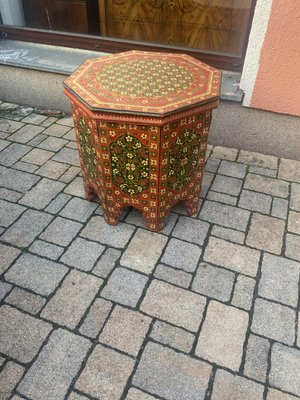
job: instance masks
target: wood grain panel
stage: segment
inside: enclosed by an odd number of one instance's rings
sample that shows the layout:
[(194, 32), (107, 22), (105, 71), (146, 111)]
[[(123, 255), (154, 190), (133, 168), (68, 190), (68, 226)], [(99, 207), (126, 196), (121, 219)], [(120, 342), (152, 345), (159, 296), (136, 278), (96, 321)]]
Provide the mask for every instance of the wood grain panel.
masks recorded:
[(99, 0), (100, 10), (105, 10), (105, 19), (101, 15), (103, 28), (102, 33), (110, 37), (177, 45), (226, 53), (241, 54), (249, 16), (251, 0), (149, 0), (144, 1), (132, 0)]

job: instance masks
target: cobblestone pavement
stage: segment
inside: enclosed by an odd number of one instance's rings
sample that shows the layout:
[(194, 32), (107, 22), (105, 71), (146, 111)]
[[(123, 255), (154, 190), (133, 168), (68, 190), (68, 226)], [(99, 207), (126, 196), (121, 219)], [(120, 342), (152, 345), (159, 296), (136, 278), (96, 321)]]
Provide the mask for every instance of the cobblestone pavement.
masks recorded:
[(300, 344), (299, 299), (300, 249), (300, 162), (233, 149), (210, 146), (203, 183), (201, 211), (193, 218), (187, 217), (181, 205), (173, 209), (165, 229), (160, 233), (152, 233), (145, 229), (144, 221), (137, 211), (127, 209), (122, 216), (122, 222), (116, 227), (105, 225), (99, 205), (85, 201), (71, 117), (59, 118), (40, 114), (31, 109), (2, 103), (0, 127), (0, 266), (2, 274), (0, 290), (1, 305), (0, 312), (0, 399), (61, 400), (116, 399), (131, 400), (291, 400), (300, 399)]

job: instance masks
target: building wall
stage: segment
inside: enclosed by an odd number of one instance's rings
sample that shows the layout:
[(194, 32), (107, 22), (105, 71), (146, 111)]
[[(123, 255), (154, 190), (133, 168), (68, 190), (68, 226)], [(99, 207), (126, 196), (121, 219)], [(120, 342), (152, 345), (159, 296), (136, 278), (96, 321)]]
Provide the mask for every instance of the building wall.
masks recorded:
[(300, 4), (299, 0), (258, 0), (255, 13), (250, 36), (241, 83), (241, 88), (245, 91), (244, 105), (280, 113), (283, 113), (300, 116)]

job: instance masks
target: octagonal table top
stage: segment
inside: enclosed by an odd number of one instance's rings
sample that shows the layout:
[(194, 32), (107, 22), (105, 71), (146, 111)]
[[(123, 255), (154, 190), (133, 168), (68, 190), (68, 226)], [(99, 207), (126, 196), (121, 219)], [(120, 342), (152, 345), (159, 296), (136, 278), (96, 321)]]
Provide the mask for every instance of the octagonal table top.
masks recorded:
[(128, 113), (132, 114), (158, 116), (162, 117), (218, 99), (220, 87), (220, 71), (196, 59), (184, 54), (174, 54), (139, 51), (130, 51), (111, 55), (85, 61), (78, 69), (65, 80), (64, 87), (87, 106), (90, 110), (102, 112)]

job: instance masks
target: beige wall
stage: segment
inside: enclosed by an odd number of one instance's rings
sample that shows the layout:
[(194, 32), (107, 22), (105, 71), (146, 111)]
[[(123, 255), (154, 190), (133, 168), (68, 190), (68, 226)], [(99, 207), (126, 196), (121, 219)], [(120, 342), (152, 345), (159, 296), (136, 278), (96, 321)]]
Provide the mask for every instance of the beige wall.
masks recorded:
[[(258, 0), (250, 37), (244, 69), (241, 82), (241, 87), (245, 92), (245, 98), (244, 105), (275, 112), (300, 116), (300, 0)], [(261, 35), (256, 35), (258, 31)]]

